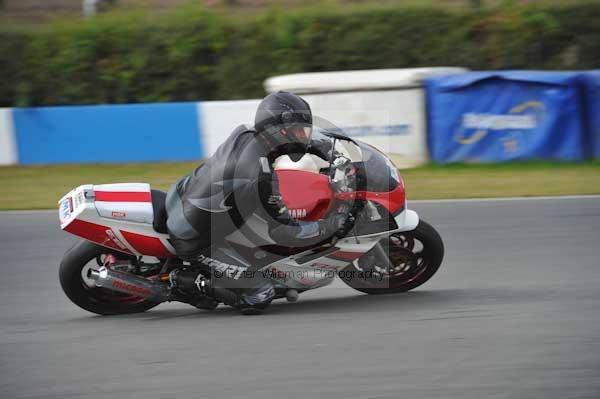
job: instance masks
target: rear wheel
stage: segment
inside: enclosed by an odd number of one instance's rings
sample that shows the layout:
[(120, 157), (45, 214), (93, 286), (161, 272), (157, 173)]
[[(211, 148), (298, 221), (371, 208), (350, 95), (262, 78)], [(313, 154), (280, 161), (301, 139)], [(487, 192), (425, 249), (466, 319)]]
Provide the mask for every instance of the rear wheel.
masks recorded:
[(413, 289), (423, 284), (431, 278), (439, 268), (443, 259), (444, 249), (442, 239), (434, 228), (421, 219), (418, 226), (412, 231), (393, 234), (387, 239), (380, 241), (379, 248), (374, 248), (365, 254), (354, 263), (339, 272), (339, 277), (349, 286), (359, 291), (369, 294), (383, 294), (405, 292)]
[(158, 305), (158, 303), (145, 300), (139, 297), (123, 294), (96, 286), (93, 280), (87, 277), (87, 271), (92, 267), (99, 267), (95, 259), (102, 259), (109, 255), (116, 255), (111, 250), (87, 241), (80, 241), (66, 252), (60, 265), (59, 274), (61, 287), (69, 299), (78, 306), (90, 312), (102, 315), (112, 315), (136, 313), (143, 312)]

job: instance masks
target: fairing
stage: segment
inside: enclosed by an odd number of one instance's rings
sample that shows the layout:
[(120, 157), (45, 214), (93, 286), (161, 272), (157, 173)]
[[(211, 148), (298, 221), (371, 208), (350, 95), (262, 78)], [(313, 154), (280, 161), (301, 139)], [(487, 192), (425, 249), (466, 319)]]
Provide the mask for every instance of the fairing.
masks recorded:
[[(308, 170), (298, 170), (296, 165), (320, 165), (327, 174), (327, 169), (323, 167), (323, 161), (314, 156), (307, 155), (297, 162), (288, 160), (276, 162), (276, 171), (282, 196), (286, 205), (294, 217), (300, 220), (314, 221), (325, 217), (336, 200), (363, 200), (372, 201), (384, 207), (392, 216), (396, 216), (404, 209), (406, 200), (404, 184), (392, 162), (383, 154), (372, 147), (361, 144), (361, 159), (353, 161), (355, 181), (355, 191), (334, 193), (331, 189), (328, 176), (313, 167)], [(305, 158), (315, 157), (318, 161), (308, 162)]]
[(61, 223), (61, 228), (65, 231), (111, 249), (119, 251), (127, 254), (153, 256), (161, 258), (175, 257), (175, 252), (168, 240), (168, 235), (157, 233), (153, 227), (153, 211), (151, 197), (150, 185), (143, 183), (124, 183), (104, 185), (85, 185), (77, 187), (62, 198), (59, 202), (59, 216)]

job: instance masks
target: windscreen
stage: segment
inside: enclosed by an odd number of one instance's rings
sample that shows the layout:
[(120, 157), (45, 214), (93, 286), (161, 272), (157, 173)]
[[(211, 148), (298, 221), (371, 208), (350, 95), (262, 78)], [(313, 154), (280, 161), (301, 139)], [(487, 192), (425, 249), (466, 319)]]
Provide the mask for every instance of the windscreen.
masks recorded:
[(386, 156), (368, 144), (358, 142), (362, 152), (362, 162), (355, 162), (354, 164), (357, 168), (356, 177), (357, 175), (357, 190), (363, 191), (380, 192), (388, 192), (393, 190), (398, 186), (400, 179), (396, 168)]

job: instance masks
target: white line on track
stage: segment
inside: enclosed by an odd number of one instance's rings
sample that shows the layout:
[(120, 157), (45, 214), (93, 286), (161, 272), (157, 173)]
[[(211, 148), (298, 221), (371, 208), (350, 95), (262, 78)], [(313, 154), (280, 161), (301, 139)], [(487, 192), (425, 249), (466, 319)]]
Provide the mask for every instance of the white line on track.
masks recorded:
[[(482, 198), (445, 199), (412, 200), (408, 200), (409, 205), (412, 203), (418, 204), (439, 203), (465, 203), (488, 202), (526, 201), (537, 201), (560, 200), (592, 199), (600, 200), (600, 195), (571, 195), (567, 196), (545, 196), (523, 197), (504, 197)], [(0, 214), (33, 214), (40, 213), (38, 214), (58, 213), (58, 207), (57, 209), (37, 210), (32, 210), (0, 211)]]
[(468, 203), (479, 202), (495, 202), (518, 201), (535, 201), (558, 200), (592, 199), (600, 199), (600, 195), (579, 195), (557, 196), (543, 196), (521, 197), (503, 197), (481, 198), (444, 199), (411, 200), (410, 199), (410, 194), (408, 201), (409, 203), (459, 203), (464, 202)]
[(0, 215), (5, 214), (11, 214), (15, 215), (24, 214), (46, 214), (56, 212), (58, 216), (58, 207), (55, 209), (35, 210), (6, 210), (0, 211)]

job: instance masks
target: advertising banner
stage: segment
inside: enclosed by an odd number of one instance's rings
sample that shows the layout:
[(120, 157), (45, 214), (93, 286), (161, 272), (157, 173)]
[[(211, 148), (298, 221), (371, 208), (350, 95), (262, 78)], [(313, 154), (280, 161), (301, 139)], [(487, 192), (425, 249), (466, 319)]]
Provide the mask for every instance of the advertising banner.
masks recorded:
[(600, 158), (600, 70), (596, 70), (592, 71), (588, 71), (582, 74), (585, 87), (584, 94), (586, 114), (586, 129), (588, 133), (587, 136), (586, 146), (589, 157)]
[(585, 125), (580, 74), (573, 72), (501, 71), (486, 72), (471, 72), (427, 80), (428, 124), (429, 129), (428, 142), (431, 159), (438, 163), (459, 162), (495, 162), (515, 160), (550, 159), (570, 161), (585, 159)]

